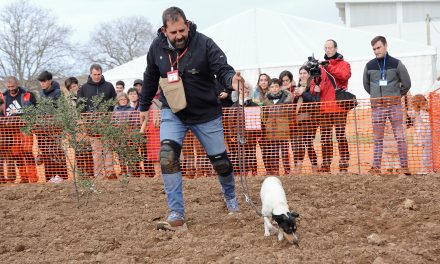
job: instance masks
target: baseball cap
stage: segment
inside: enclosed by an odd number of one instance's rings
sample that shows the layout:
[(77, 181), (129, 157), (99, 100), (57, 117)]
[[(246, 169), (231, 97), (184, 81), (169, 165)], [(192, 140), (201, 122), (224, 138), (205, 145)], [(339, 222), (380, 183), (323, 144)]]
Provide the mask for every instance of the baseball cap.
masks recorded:
[(141, 84), (142, 86), (143, 82), (141, 79), (136, 79), (133, 84), (134, 87), (136, 84)]

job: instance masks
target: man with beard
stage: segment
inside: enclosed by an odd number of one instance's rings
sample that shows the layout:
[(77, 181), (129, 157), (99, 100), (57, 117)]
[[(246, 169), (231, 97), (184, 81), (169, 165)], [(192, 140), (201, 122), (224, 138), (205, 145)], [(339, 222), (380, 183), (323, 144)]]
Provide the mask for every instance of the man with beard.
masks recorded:
[[(9, 135), (13, 138), (9, 140), (12, 144), (11, 150), (12, 156), (10, 160), (7, 160), (8, 163), (16, 163), (18, 168), (21, 179), (20, 178), (20, 183), (35, 182), (38, 180), (35, 161), (32, 151), (33, 135), (24, 135), (20, 130), (18, 120), (11, 119), (11, 124), (8, 125)], [(17, 78), (13, 76), (7, 76), (4, 80), (7, 91), (3, 93), (5, 108), (5, 116), (18, 116), (24, 114), (24, 108), (34, 106), (36, 105), (36, 100), (34, 94), (19, 86)], [(8, 175), (11, 180), (15, 180), (15, 170), (13, 164), (8, 165), (12, 165), (8, 170), (8, 174), (11, 173), (14, 175)]]
[(213, 167), (218, 175), (227, 208), (230, 213), (239, 212), (238, 203), (236, 198), (232, 163), (228, 157), (225, 146), (221, 106), (217, 97), (215, 81), (217, 79), (223, 87), (236, 89), (244, 84), (244, 80), (227, 62), (226, 56), (213, 40), (196, 31), (196, 25), (186, 19), (184, 12), (180, 8), (170, 7), (164, 11), (162, 15), (163, 25), (158, 31), (158, 35), (151, 45), (147, 57), (147, 67), (145, 72), (140, 103), (141, 117), (145, 124), (148, 117), (148, 110), (159, 85), (162, 89), (160, 100), (162, 102), (160, 134), (161, 146), (159, 154), (163, 181), (168, 200), (169, 215), (166, 221), (162, 221), (157, 224), (157, 229), (173, 230), (186, 228), (182, 188), (182, 174), (180, 166), (180, 155), (184, 137), (189, 129), (198, 139), (204, 147)]

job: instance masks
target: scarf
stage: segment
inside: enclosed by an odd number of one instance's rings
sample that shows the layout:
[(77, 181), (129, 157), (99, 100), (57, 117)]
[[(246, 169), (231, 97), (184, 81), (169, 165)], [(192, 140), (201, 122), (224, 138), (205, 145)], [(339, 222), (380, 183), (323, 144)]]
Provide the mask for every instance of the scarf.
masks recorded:
[(332, 57), (328, 57), (325, 53), (324, 58), (325, 60), (336, 59), (343, 59), (343, 55), (336, 52), (335, 55), (333, 55)]
[(279, 100), (282, 96), (283, 94), (281, 89), (277, 94), (273, 94), (269, 92), (267, 94), (267, 98), (270, 100), (274, 100), (278, 99)]

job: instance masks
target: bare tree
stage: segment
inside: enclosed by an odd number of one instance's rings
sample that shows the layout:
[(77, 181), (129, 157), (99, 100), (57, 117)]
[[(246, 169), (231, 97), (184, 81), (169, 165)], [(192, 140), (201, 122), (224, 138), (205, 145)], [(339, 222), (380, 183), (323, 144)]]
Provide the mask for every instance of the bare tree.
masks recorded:
[(128, 62), (139, 56), (144, 55), (148, 52), (149, 46), (156, 35), (153, 30), (150, 22), (144, 17), (134, 16), (130, 17), (121, 18), (105, 23), (103, 23), (95, 29), (91, 36), (91, 39), (88, 46), (88, 58), (91, 63), (100, 63), (107, 70)]
[(52, 72), (56, 75), (66, 69), (67, 61), (72, 60), (69, 56), (72, 47), (68, 42), (71, 31), (69, 28), (58, 25), (56, 19), (48, 10), (42, 9), (29, 3), (27, 0), (18, 0), (6, 6), (0, 12), (0, 78), (10, 75), (16, 76), (23, 85), (31, 85), (35, 80), (37, 75), (43, 70), (48, 70)]

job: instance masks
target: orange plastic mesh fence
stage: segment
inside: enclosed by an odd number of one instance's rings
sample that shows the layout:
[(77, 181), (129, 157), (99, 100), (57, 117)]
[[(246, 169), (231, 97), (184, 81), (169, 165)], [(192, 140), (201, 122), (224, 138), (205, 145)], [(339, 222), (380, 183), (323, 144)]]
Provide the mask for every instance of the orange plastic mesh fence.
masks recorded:
[[(269, 106), (236, 107), (224, 108), (223, 119), (226, 146), (236, 174), (243, 173), (247, 175), (281, 175), (347, 172), (362, 174), (370, 173), (393, 174), (401, 173), (424, 174), (437, 170), (440, 166), (440, 146), (437, 140), (440, 132), (440, 95), (432, 92), (428, 99), (428, 107), (411, 97), (407, 105), (399, 98), (366, 99), (358, 100), (358, 106), (348, 111), (335, 111), (335, 105), (342, 106), (340, 102), (286, 104)], [(84, 145), (78, 152), (66, 147), (66, 143), (52, 136), (60, 132), (55, 129), (35, 131), (30, 135), (24, 135), (20, 130), (23, 124), (19, 117), (0, 118), (0, 183), (31, 182), (45, 182), (57, 176), (64, 179), (72, 178), (72, 164), (84, 175), (93, 176), (115, 176), (127, 172), (127, 168), (121, 165), (116, 154), (108, 150), (98, 135), (83, 133)], [(138, 149), (142, 159), (135, 166), (133, 176), (152, 176), (160, 174), (158, 154), (160, 148), (159, 129), (160, 113), (151, 109), (148, 127), (144, 135), (147, 143)], [(191, 178), (216, 174), (211, 165), (205, 151), (193, 134), (189, 130), (182, 145), (181, 166), (183, 175)], [(134, 113), (138, 123), (140, 113)]]

